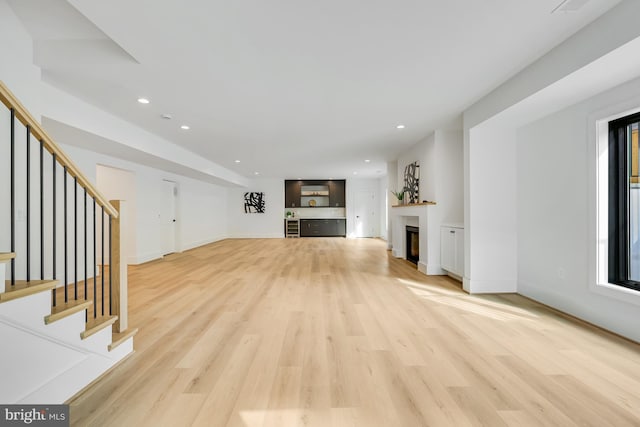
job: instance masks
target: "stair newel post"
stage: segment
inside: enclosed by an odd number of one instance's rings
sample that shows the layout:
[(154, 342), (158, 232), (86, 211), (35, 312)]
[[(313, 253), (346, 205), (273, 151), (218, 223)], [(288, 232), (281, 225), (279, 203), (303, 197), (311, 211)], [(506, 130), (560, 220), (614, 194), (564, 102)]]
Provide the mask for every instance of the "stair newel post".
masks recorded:
[(125, 212), (126, 202), (122, 200), (111, 200), (110, 203), (118, 213), (118, 216), (112, 219), (112, 244), (110, 257), (110, 261), (113, 273), (111, 294), (112, 314), (118, 316), (116, 321), (113, 326), (113, 332), (119, 333), (128, 329), (128, 292), (126, 252), (124, 244), (124, 237), (126, 234), (126, 216)]

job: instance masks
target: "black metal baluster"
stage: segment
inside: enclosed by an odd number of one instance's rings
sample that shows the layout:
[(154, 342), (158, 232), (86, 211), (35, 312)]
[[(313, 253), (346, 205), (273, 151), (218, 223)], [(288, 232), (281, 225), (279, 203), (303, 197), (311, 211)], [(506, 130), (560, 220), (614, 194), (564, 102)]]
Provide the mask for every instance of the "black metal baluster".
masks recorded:
[(87, 244), (88, 246), (87, 229), (87, 192), (85, 187), (84, 192), (84, 296), (85, 302), (87, 299), (87, 293), (88, 271), (88, 262), (87, 257), (88, 251)]
[[(57, 162), (57, 157), (54, 152), (52, 155), (52, 279), (55, 280), (57, 279), (57, 272), (56, 245), (56, 220), (57, 216), (56, 211), (57, 211), (56, 192), (56, 184)], [(57, 288), (53, 288), (53, 306), (55, 307), (57, 304)]]
[(44, 162), (43, 164), (44, 156), (44, 145), (43, 140), (40, 140), (40, 156), (39, 160), (40, 170), (40, 273), (41, 271), (40, 279), (44, 281), (44, 180), (43, 176)]
[[(10, 136), (10, 143), (11, 159), (10, 163), (11, 175), (10, 179), (11, 181), (10, 199), (11, 211), (11, 223), (10, 240), (11, 252), (15, 254), (15, 111), (12, 107), (11, 111)], [(11, 287), (15, 286), (15, 257), (11, 259)]]
[(78, 241), (77, 237), (78, 233), (77, 214), (77, 190), (78, 186), (77, 181), (77, 176), (74, 176), (74, 214), (73, 212), (74, 220), (74, 300), (77, 301), (78, 297)]
[(112, 246), (112, 216), (113, 215), (109, 214), (109, 315), (112, 315), (112, 278), (113, 274), (112, 270), (113, 258), (112, 260), (113, 255)]
[(30, 155), (30, 148), (31, 144), (30, 142), (31, 128), (29, 124), (26, 127), (26, 282), (30, 281), (31, 250), (30, 227), (30, 218), (31, 220), (30, 211), (31, 204), (30, 195), (31, 179), (30, 166), (31, 162)]
[(104, 206), (102, 206), (102, 214), (101, 225), (102, 229), (101, 234), (101, 243), (102, 247), (101, 256), (102, 260), (101, 261), (101, 282), (102, 286), (101, 297), (101, 312), (104, 317), (104, 264), (105, 266), (104, 257), (104, 246), (105, 248), (104, 239)]
[(67, 240), (68, 216), (67, 212), (68, 208), (68, 199), (67, 195), (68, 191), (67, 186), (67, 166), (64, 166), (63, 170), (64, 174), (63, 184), (64, 200), (64, 222), (63, 226), (64, 244), (64, 289), (65, 303), (69, 302), (68, 301), (68, 244)]
[(96, 227), (96, 200), (94, 196), (93, 201), (93, 277), (93, 298), (94, 318), (98, 317), (97, 316), (97, 270), (96, 272), (97, 261), (96, 252), (97, 254)]
[[(88, 297), (88, 252), (87, 223), (87, 191), (84, 187), (84, 300), (87, 301)], [(85, 322), (88, 322), (88, 310), (85, 310)]]

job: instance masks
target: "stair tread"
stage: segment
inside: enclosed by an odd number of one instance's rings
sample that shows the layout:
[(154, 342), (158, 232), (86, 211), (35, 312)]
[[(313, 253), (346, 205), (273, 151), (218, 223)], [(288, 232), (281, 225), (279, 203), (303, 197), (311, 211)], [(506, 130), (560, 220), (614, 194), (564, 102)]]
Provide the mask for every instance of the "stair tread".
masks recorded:
[(134, 328), (118, 333), (112, 333), (112, 343), (108, 346), (108, 350), (111, 351), (123, 343), (130, 338), (136, 335), (138, 331), (138, 328)]
[(0, 303), (26, 296), (45, 291), (55, 288), (59, 280), (32, 280), (28, 282), (23, 280), (16, 280), (14, 286), (11, 286), (11, 281), (5, 281), (5, 292), (0, 294)]
[[(94, 287), (93, 278), (88, 278), (86, 283), (87, 287), (87, 292), (85, 293), (85, 280), (79, 280), (77, 284), (77, 300), (89, 300), (93, 301), (93, 306), (92, 311), (95, 311), (99, 316), (102, 311), (103, 299), (101, 294), (102, 290), (101, 281), (102, 283), (102, 276), (96, 276), (96, 293), (93, 292)], [(108, 275), (105, 278), (104, 301), (106, 313), (108, 310), (109, 296)], [(68, 296), (69, 300), (75, 299), (76, 293), (76, 287), (74, 283), (70, 283), (67, 287)], [(65, 288), (64, 286), (60, 286), (55, 289), (57, 300), (59, 302), (64, 301)], [(90, 317), (93, 317), (93, 312), (90, 312)]]
[(0, 253), (0, 263), (3, 262), (8, 262), (15, 258), (15, 253)]
[(51, 314), (45, 317), (45, 324), (49, 324), (62, 319), (80, 311), (85, 310), (92, 306), (93, 301), (89, 300), (85, 301), (85, 300), (73, 300), (66, 303), (58, 303), (56, 307), (52, 307)]
[(100, 331), (105, 328), (114, 324), (119, 317), (114, 315), (112, 316), (106, 315), (95, 318), (90, 318), (85, 327), (85, 331), (80, 334), (82, 339), (85, 339), (94, 334)]

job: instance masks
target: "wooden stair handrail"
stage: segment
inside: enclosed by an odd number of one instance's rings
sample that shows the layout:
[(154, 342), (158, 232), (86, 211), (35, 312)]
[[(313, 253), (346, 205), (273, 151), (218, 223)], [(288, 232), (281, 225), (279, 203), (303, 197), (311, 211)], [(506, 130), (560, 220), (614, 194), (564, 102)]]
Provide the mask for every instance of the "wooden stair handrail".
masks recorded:
[(118, 218), (118, 212), (109, 202), (91, 183), (80, 171), (79, 169), (52, 139), (42, 127), (6, 86), (0, 79), (0, 100), (7, 108), (15, 110), (15, 117), (25, 126), (30, 126), (32, 135), (39, 141), (42, 141), (44, 146), (51, 155), (55, 153), (57, 160), (62, 166), (66, 166), (68, 174), (77, 179), (90, 196), (95, 198), (99, 205), (103, 207), (114, 218)]

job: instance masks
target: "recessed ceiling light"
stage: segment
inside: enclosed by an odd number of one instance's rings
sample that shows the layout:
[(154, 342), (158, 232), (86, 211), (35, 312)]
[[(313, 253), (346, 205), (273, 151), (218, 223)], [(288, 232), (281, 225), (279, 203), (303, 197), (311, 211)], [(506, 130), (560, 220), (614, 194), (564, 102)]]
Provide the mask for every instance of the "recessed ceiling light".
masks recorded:
[(354, 170), (353, 175), (357, 175), (358, 173), (359, 172), (355, 171)]
[(259, 175), (259, 172), (255, 171), (257, 172), (254, 172), (254, 175)]
[(187, 125), (183, 125), (182, 124), (181, 129), (185, 130), (189, 130), (191, 128)]
[(137, 101), (142, 104), (148, 104), (150, 103), (149, 99), (145, 98), (138, 98), (138, 100)]
[(242, 161), (238, 160), (233, 161), (236, 163), (240, 163)]
[(401, 124), (400, 124), (395, 127), (398, 129), (404, 129), (405, 127), (405, 125)]
[(368, 159), (365, 159), (364, 161), (365, 163), (369, 163), (372, 161)]

